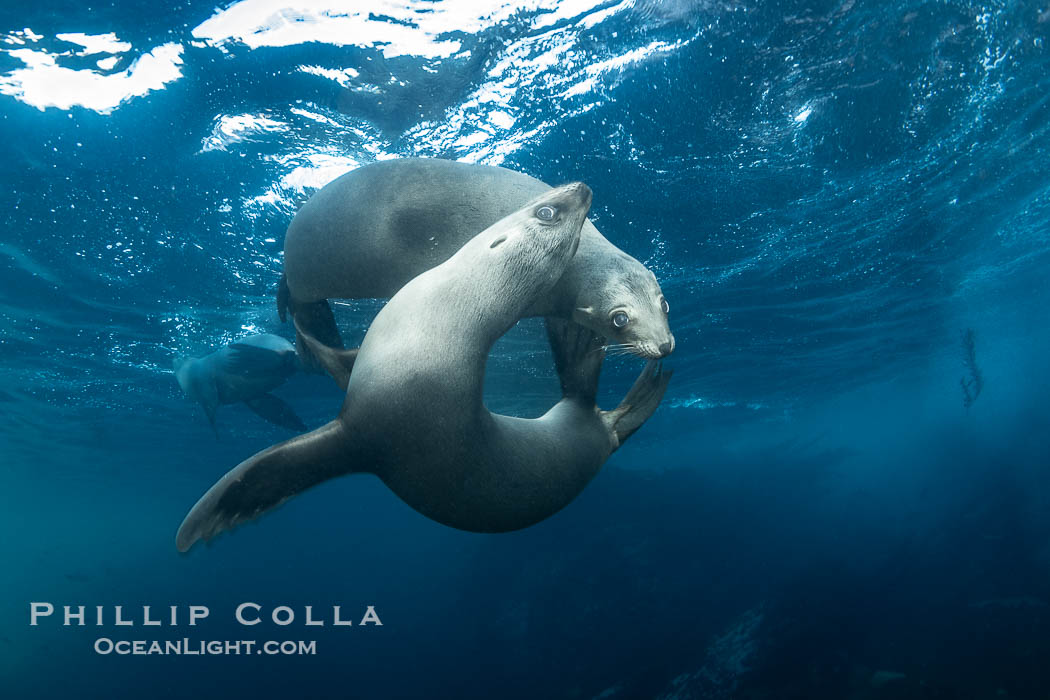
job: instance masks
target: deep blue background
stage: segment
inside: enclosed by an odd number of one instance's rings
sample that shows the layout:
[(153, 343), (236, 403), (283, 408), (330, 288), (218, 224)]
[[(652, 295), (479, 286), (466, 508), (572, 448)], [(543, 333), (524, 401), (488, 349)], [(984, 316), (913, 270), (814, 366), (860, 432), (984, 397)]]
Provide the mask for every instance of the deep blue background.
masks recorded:
[[(458, 38), (471, 55), (385, 57), (380, 46), (312, 43), (275, 48), (193, 46), (190, 32), (215, 12), (212, 4), (48, 3), (0, 7), (0, 34), (32, 27), (40, 50), (67, 51), (56, 32), (115, 33), (134, 47), (114, 70), (167, 41), (184, 45), (180, 79), (104, 114), (82, 108), (41, 110), (0, 94), (3, 232), (0, 236), (0, 558), (0, 688), (9, 697), (226, 697), (232, 696), (502, 698), (1047, 698), (1050, 694), (1050, 373), (1047, 368), (1050, 241), (1050, 9), (1031, 2), (649, 2), (620, 7), (598, 23), (587, 8), (547, 29), (532, 10)], [(592, 218), (607, 237), (656, 271), (672, 308), (675, 377), (659, 412), (567, 510), (524, 532), (488, 537), (453, 531), (422, 518), (367, 476), (334, 481), (189, 557), (174, 552), (174, 530), (200, 493), (237, 462), (289, 435), (236, 406), (220, 410), (217, 442), (198, 408), (182, 397), (169, 370), (174, 354), (202, 353), (249, 331), (291, 332), (276, 319), (273, 300), (284, 228), (311, 189), (286, 178), (315, 153), (355, 160), (414, 154), (499, 162), (553, 182), (582, 179), (596, 191)], [(179, 637), (179, 632), (27, 626), (29, 600), (88, 605), (205, 604), (212, 608), (206, 638), (319, 639), (317, 657), (99, 657), (90, 650), (96, 636)], [(536, 415), (557, 396), (540, 326), (531, 320), (496, 349), (487, 394), (496, 410)], [(231, 623), (233, 606), (246, 599), (269, 605), (377, 606), (385, 625), (378, 629), (242, 628)], [(323, 377), (297, 377), (279, 391), (314, 426), (332, 418), (342, 397)], [(461, 141), (488, 113), (470, 100), (506, 77), (511, 87), (502, 108), (516, 120), (479, 145)], [(986, 389), (970, 409), (962, 407), (963, 330), (973, 328)], [(222, 116), (263, 116), (284, 126), (204, 148)], [(641, 366), (635, 359), (609, 360), (601, 400), (615, 404)], [(347, 336), (360, 339), (376, 305), (337, 307)], [(359, 70), (349, 87), (297, 70), (302, 64)], [(0, 43), (0, 72), (8, 77), (23, 64)], [(546, 64), (540, 56), (558, 42), (572, 49)], [(62, 55), (60, 65), (92, 70), (94, 62)]]

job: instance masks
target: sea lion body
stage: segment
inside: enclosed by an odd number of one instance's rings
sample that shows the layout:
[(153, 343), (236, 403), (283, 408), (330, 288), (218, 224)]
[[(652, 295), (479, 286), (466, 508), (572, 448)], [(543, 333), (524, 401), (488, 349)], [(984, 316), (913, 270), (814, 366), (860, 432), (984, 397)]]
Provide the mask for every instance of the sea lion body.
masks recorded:
[[(372, 427), (366, 442), (385, 446), (367, 470), (379, 476), (401, 499), (426, 516), (455, 528), (479, 532), (497, 532), (522, 528), (542, 520), (571, 501), (593, 477), (617, 445), (592, 402), (564, 399), (539, 419), (529, 420), (490, 413), (482, 403), (482, 384), (488, 354), (493, 344), (525, 313), (531, 300), (555, 284), (570, 259), (575, 240), (554, 247), (558, 260), (544, 262), (547, 272), (543, 281), (521, 279), (539, 265), (508, 250), (515, 242), (507, 241), (493, 250), (490, 243), (505, 234), (497, 228), (474, 238), (450, 260), (419, 275), (398, 292), (374, 320), (361, 347), (351, 376), (341, 421), (347, 425)], [(462, 320), (478, 307), (486, 311), (483, 319)], [(509, 259), (512, 263), (503, 271), (496, 266)], [(397, 361), (391, 361), (390, 348), (397, 348)], [(411, 401), (390, 398), (413, 397)]]
[[(595, 333), (562, 319), (549, 321), (550, 337), (562, 383), (563, 399), (539, 419), (524, 419), (490, 413), (483, 404), (482, 387), (486, 360), (494, 342), (561, 279), (577, 248), (591, 196), (587, 186), (577, 182), (545, 193), (530, 204), (477, 235), (445, 262), (421, 274), (399, 290), (371, 324), (351, 373), (345, 403), (337, 419), (313, 432), (268, 449), (236, 467), (207, 492), (187, 516), (175, 540), (180, 550), (251, 518), (319, 482), (354, 471), (377, 474), (404, 502), (436, 521), (472, 532), (500, 532), (526, 527), (547, 518), (570, 502), (600, 469), (610, 454), (652, 414), (670, 378), (651, 361), (618, 409), (600, 412), (594, 401), (604, 352)], [(545, 222), (539, 218), (545, 208), (557, 212), (557, 221)]]
[(278, 425), (297, 430), (305, 429), (305, 425), (285, 403), (269, 393), (282, 384), (300, 368), (294, 345), (283, 338), (272, 334), (255, 334), (241, 339), (200, 358), (181, 357), (174, 360), (173, 370), (180, 387), (187, 396), (202, 405), (211, 425), (215, 429), (215, 413), (218, 406), (243, 402), (263, 418)]
[[(446, 261), (472, 237), (552, 188), (534, 177), (504, 168), (437, 159), (409, 158), (376, 162), (346, 173), (315, 193), (298, 211), (286, 232), (282, 289), (278, 304), (283, 319), (289, 309), (305, 331), (328, 346), (342, 347), (326, 299), (389, 298), (417, 275)], [(572, 319), (624, 349), (644, 358), (660, 358), (673, 351), (674, 339), (667, 324), (666, 303), (655, 276), (639, 262), (610, 243), (588, 220), (583, 224), (578, 249), (558, 283), (535, 298), (522, 315)], [(629, 323), (619, 328), (612, 320), (616, 312), (625, 313)]]

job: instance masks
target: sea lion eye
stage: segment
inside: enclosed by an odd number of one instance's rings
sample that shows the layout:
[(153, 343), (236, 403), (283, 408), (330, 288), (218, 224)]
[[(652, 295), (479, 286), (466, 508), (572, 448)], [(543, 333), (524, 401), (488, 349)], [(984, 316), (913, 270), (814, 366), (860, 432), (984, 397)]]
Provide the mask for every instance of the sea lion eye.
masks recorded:
[(667, 314), (669, 313), (669, 305), (666, 299), (662, 299), (661, 302), (661, 307), (664, 313)]
[(618, 311), (613, 315), (612, 320), (614, 327), (621, 329), (627, 326), (629, 322), (629, 318), (627, 314), (622, 311)]
[(536, 212), (536, 217), (543, 221), (551, 221), (555, 218), (556, 210), (550, 206), (542, 206)]

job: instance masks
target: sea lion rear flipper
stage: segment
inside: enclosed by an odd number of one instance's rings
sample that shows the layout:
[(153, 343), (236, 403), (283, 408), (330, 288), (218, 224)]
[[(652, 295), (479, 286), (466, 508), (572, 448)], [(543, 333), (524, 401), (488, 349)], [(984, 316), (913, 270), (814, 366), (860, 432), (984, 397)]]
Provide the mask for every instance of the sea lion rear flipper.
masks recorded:
[(272, 394), (267, 393), (261, 396), (244, 402), (251, 410), (264, 419), (276, 425), (298, 431), (306, 431), (306, 426), (291, 407), (283, 400)]
[(665, 371), (659, 361), (650, 360), (628, 393), (618, 407), (611, 411), (601, 411), (601, 418), (609, 430), (614, 432), (620, 445), (638, 429), (655, 411), (661, 401), (673, 372), (669, 370)]
[(291, 293), (287, 283), (287, 278), (286, 274), (282, 274), (277, 293), (277, 308), (279, 317), (282, 323), (287, 321), (287, 317), (292, 303)]
[(354, 461), (347, 432), (340, 422), (334, 421), (318, 429), (267, 449), (246, 460), (225, 475), (205, 493), (185, 518), (176, 536), (176, 547), (184, 553), (199, 539), (208, 539), (241, 523), (252, 519), (318, 483), (350, 472)]
[(327, 299), (308, 304), (295, 304), (293, 316), (297, 330), (296, 337), (296, 351), (305, 370), (316, 373), (325, 373), (325, 367), (306, 341), (306, 336), (324, 346), (341, 351), (345, 347), (335, 323), (334, 316)]
[(358, 354), (358, 348), (346, 349), (330, 347), (322, 343), (311, 335), (300, 328), (298, 315), (294, 319), (297, 332), (297, 346), (301, 342), (316, 363), (333, 378), (343, 391), (346, 391), (351, 373)]
[(325, 368), (314, 354), (303, 336), (308, 336), (324, 346), (340, 350), (345, 347), (335, 322), (334, 314), (328, 301), (324, 299), (314, 302), (300, 302), (295, 300), (287, 284), (286, 276), (282, 275), (277, 297), (278, 313), (283, 322), (290, 314), (296, 326), (296, 350), (305, 371), (316, 373), (325, 373)]
[(547, 317), (546, 322), (548, 336), (563, 394), (567, 398), (577, 398), (584, 403), (591, 404), (595, 402), (604, 353), (602, 339), (589, 329), (572, 321), (551, 317)]

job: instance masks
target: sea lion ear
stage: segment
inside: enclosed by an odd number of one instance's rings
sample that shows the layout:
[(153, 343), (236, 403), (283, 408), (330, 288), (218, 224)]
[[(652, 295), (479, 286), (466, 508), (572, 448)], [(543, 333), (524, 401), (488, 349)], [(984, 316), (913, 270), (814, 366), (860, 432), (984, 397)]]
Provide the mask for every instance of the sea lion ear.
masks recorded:
[(574, 321), (582, 325), (586, 325), (593, 318), (594, 314), (593, 307), (576, 307), (573, 312), (572, 317)]

